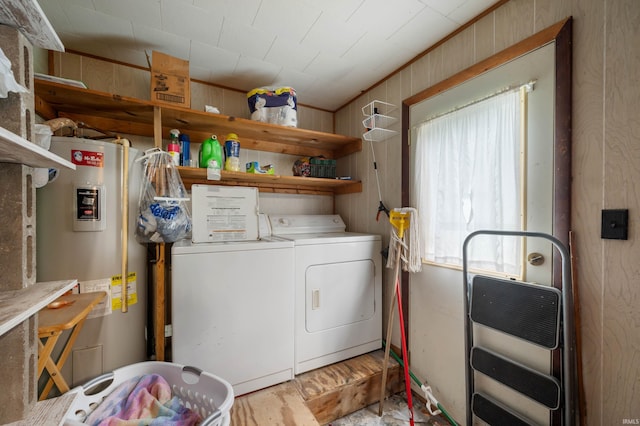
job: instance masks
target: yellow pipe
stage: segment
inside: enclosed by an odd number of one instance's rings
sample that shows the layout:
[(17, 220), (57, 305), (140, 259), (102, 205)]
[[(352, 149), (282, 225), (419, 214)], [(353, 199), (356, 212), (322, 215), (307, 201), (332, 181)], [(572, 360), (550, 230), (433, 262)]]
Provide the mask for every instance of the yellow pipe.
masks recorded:
[(126, 139), (118, 137), (116, 143), (123, 145), (122, 182), (121, 192), (122, 198), (122, 223), (121, 244), (122, 248), (121, 269), (122, 282), (121, 287), (121, 312), (125, 313), (128, 312), (128, 183), (129, 153), (130, 142)]

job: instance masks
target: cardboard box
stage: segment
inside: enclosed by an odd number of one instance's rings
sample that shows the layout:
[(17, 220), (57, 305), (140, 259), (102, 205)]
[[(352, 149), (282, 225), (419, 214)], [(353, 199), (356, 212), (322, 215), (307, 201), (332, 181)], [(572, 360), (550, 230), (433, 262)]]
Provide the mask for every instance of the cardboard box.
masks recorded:
[(191, 188), (192, 202), (192, 242), (196, 243), (257, 240), (259, 236), (258, 201), (258, 190), (254, 187), (243, 187), (193, 184)]
[(190, 88), (189, 65), (188, 61), (177, 58), (155, 51), (152, 52), (151, 76), (151, 101), (155, 103), (169, 105), (174, 105), (190, 108)]

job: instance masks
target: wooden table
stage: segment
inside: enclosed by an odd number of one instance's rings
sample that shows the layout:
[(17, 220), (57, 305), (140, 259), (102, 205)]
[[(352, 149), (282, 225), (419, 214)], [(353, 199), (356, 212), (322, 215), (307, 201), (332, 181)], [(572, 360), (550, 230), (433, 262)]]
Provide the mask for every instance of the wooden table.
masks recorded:
[[(63, 295), (51, 304), (57, 303), (61, 307), (55, 308), (46, 307), (38, 312), (38, 335), (39, 339), (38, 378), (46, 368), (50, 376), (48, 381), (39, 397), (41, 401), (47, 398), (54, 384), (62, 394), (70, 390), (60, 371), (71, 352), (74, 343), (90, 311), (107, 295), (105, 291), (87, 293)], [(72, 330), (68, 339), (57, 362), (51, 358), (52, 352), (63, 330)]]

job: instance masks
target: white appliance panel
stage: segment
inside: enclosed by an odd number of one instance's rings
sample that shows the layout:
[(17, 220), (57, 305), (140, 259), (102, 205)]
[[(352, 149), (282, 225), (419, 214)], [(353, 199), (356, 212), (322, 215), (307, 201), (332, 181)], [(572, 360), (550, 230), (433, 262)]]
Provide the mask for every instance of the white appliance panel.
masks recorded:
[(347, 232), (332, 232), (330, 233), (313, 233), (295, 234), (279, 235), (293, 241), (294, 241), (296, 246), (306, 245), (329, 244), (352, 242), (369, 242), (381, 239), (378, 235), (370, 234)]
[(308, 233), (331, 233), (344, 232), (346, 228), (345, 223), (339, 215), (270, 215), (269, 217), (271, 224), (272, 232), (277, 235), (285, 235)]
[[(192, 365), (222, 377), (231, 383), (237, 396), (292, 379), (294, 359), (293, 296), (293, 267), (294, 259), (293, 244), (288, 241), (273, 242), (265, 241), (250, 244), (236, 243), (220, 244), (216, 243), (196, 244), (184, 240), (174, 244), (172, 251), (172, 286), (173, 360), (178, 363)], [(252, 248), (248, 250), (224, 250), (225, 247), (241, 248), (246, 246)], [(256, 243), (262, 249), (255, 249)]]
[(247, 187), (208, 185), (196, 184), (191, 187), (193, 224), (192, 229), (192, 241), (198, 243), (253, 240), (257, 240), (259, 235), (258, 204), (258, 190), (254, 187)]
[(374, 316), (376, 303), (374, 282), (375, 276), (375, 265), (370, 259), (347, 262), (312, 265), (307, 268), (305, 276), (306, 294), (306, 332), (313, 333), (338, 327), (351, 325), (361, 321), (368, 321)]

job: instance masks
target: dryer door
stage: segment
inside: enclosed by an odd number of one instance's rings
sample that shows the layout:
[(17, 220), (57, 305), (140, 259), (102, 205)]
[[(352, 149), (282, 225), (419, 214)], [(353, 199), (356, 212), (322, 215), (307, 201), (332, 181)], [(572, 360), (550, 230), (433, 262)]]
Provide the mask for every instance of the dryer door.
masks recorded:
[(307, 268), (305, 276), (305, 328), (308, 333), (313, 333), (337, 327), (344, 326), (371, 319), (375, 313), (375, 270), (373, 261), (368, 259), (344, 262), (312, 265)]
[(296, 241), (295, 255), (295, 375), (371, 351), (381, 348), (382, 326), (381, 296), (382, 292), (380, 243), (378, 239), (365, 242), (354, 242), (344, 237), (341, 242), (322, 244), (323, 239), (316, 240), (317, 244), (298, 245)]

